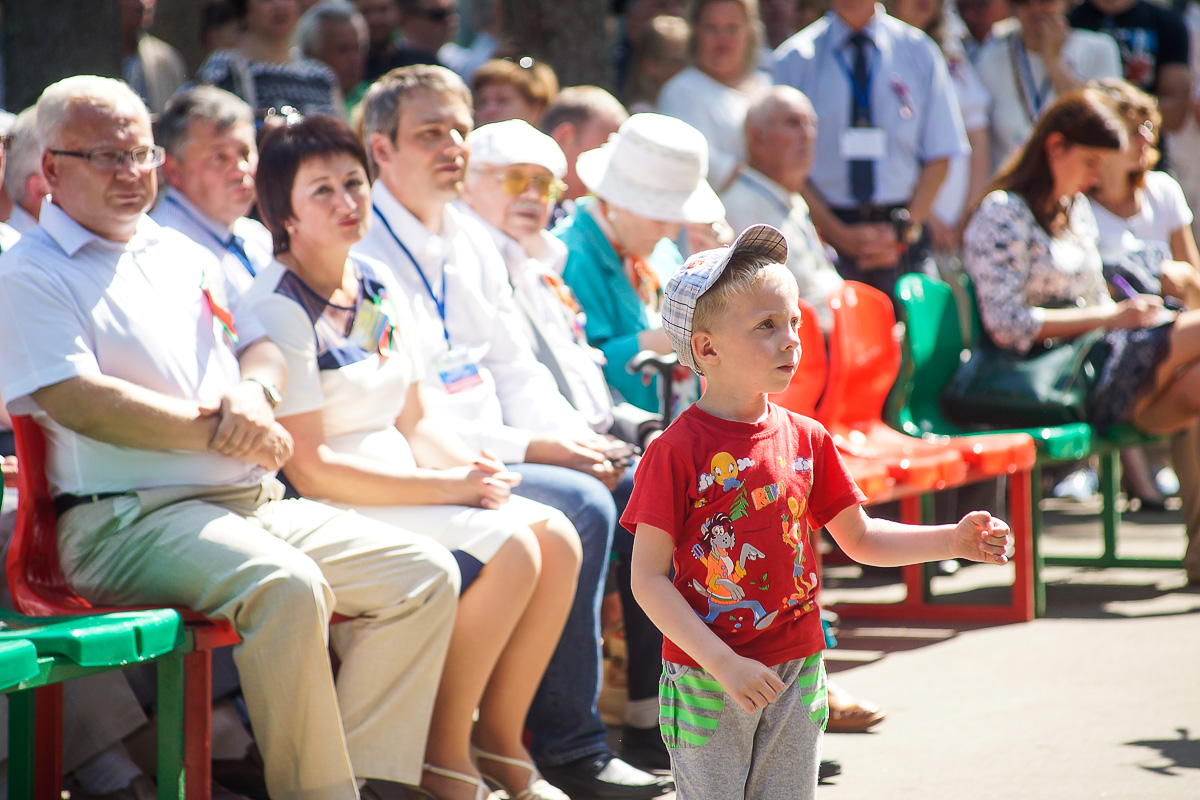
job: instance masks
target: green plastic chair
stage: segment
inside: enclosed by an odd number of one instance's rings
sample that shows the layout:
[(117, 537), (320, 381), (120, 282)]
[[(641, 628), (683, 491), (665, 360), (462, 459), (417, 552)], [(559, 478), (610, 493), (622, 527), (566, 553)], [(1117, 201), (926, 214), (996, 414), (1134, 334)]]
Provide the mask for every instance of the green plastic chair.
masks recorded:
[(36, 647), (27, 640), (11, 640), (0, 642), (0, 693), (13, 689), (18, 685), (36, 676), (39, 672), (38, 660)]
[[(1121, 519), (1119, 502), (1121, 470), (1120, 451), (1125, 448), (1140, 446), (1159, 441), (1163, 438), (1145, 434), (1128, 424), (1118, 424), (1102, 435), (1092, 431), (1091, 451), (1099, 460), (1099, 491), (1103, 501), (1101, 513), (1103, 543), (1101, 553), (1094, 556), (1046, 556), (1043, 564), (1054, 566), (1076, 566), (1094, 568), (1120, 567), (1135, 568), (1182, 568), (1181, 559), (1161, 558), (1131, 558), (1119, 556), (1117, 552), (1117, 536)], [(968, 276), (962, 274), (964, 305), (974, 340), (983, 333), (979, 317), (973, 287)]]
[[(62, 770), (62, 681), (173, 655), (188, 649), (182, 617), (172, 608), (59, 618), (28, 617), (0, 608), (0, 677), (0, 691), (9, 695), (9, 760), (8, 797), (12, 800), (57, 800), (61, 794)], [(7, 653), (11, 650), (25, 660), (15, 666), (28, 672), (30, 654), (33, 658), (33, 672), (11, 684), (6, 679)]]
[[(1033, 483), (1036, 574), (1035, 587), (1036, 612), (1040, 617), (1045, 611), (1045, 592), (1040, 573), (1043, 564), (1092, 567), (1179, 568), (1180, 559), (1119, 558), (1116, 543), (1121, 516), (1118, 500), (1120, 480), (1120, 449), (1156, 441), (1128, 425), (1118, 425), (1101, 437), (1088, 423), (1079, 423), (1022, 430), (1033, 437), (1040, 453)], [(969, 435), (975, 432), (944, 418), (941, 409), (941, 393), (961, 362), (962, 353), (982, 335), (982, 324), (978, 314), (973, 287), (968, 276), (961, 274), (960, 295), (964, 301), (958, 304), (953, 288), (944, 282), (921, 274), (908, 274), (898, 280), (896, 292), (906, 325), (906, 370), (901, 377), (902, 392), (897, 407), (897, 425), (906, 432), (957, 435)], [(1040, 466), (1045, 463), (1080, 460), (1095, 453), (1100, 463), (1099, 488), (1103, 502), (1101, 517), (1104, 547), (1098, 556), (1042, 556), (1036, 547), (1041, 527), (1040, 502)]]

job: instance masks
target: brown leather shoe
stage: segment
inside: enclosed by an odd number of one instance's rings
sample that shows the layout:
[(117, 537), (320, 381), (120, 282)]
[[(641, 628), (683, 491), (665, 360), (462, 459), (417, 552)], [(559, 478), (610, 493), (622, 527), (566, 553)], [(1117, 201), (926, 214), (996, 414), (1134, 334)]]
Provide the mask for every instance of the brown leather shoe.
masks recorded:
[(855, 699), (849, 696), (829, 691), (828, 696), (829, 717), (825, 732), (836, 733), (863, 733), (882, 721), (886, 715), (879, 707), (868, 701)]

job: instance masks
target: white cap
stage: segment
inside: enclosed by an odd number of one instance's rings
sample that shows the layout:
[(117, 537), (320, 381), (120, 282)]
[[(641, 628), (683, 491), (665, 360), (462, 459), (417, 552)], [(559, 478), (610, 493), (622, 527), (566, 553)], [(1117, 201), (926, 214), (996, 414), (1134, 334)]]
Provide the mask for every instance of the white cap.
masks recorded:
[(565, 154), (553, 139), (522, 120), (514, 119), (486, 124), (474, 129), (465, 140), (470, 149), (469, 163), (499, 167), (505, 167), (520, 164), (531, 164), (544, 167), (560, 180), (566, 175), (567, 166)]

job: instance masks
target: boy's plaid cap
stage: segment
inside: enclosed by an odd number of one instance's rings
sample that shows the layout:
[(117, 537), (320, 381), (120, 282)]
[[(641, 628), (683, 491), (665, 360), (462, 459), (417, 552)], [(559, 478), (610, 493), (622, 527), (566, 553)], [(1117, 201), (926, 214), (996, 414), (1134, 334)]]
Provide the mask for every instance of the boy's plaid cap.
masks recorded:
[(691, 344), (692, 328), (697, 301), (717, 280), (733, 256), (739, 253), (749, 253), (764, 256), (777, 263), (786, 264), (788, 256), (787, 243), (782, 233), (769, 225), (754, 225), (743, 231), (729, 247), (703, 251), (692, 255), (670, 279), (665, 287), (662, 314), (663, 327), (678, 357), (679, 363), (699, 372), (693, 357)]

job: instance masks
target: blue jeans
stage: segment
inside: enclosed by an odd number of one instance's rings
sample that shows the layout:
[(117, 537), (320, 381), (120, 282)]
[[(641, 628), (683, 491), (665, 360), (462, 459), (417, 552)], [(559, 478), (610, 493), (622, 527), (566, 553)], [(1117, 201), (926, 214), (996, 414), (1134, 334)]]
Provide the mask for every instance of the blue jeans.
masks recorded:
[(562, 636), (536, 694), (526, 723), (532, 735), (531, 754), (540, 767), (557, 766), (607, 751), (606, 728), (596, 707), (601, 687), (600, 609), (617, 514), (613, 496), (600, 480), (569, 468), (525, 463), (509, 466), (524, 477), (513, 493), (545, 504), (563, 512), (579, 533), (583, 555), (577, 590)]

